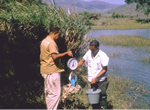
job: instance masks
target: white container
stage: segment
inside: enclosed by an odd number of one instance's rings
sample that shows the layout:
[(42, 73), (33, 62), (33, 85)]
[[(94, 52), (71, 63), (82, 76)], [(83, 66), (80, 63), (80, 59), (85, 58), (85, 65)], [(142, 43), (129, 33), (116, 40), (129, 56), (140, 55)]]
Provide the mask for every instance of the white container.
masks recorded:
[(95, 104), (99, 103), (100, 95), (101, 90), (100, 89), (96, 89), (94, 92), (93, 89), (90, 89), (86, 90), (86, 91), (89, 103), (91, 104)]
[[(77, 82), (77, 75), (75, 73), (75, 79)], [(71, 75), (69, 75), (69, 80), (71, 83)]]
[(76, 69), (78, 65), (78, 61), (74, 58), (70, 58), (67, 63), (67, 65), (71, 70), (75, 70)]

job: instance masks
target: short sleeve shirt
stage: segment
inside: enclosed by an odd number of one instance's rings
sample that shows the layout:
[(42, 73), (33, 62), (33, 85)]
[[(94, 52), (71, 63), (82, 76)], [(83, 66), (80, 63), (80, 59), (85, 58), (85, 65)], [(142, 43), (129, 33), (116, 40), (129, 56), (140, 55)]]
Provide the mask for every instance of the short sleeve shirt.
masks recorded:
[(65, 71), (64, 70), (62, 65), (60, 59), (57, 59), (54, 63), (53, 57), (52, 59), (52, 54), (55, 53), (59, 53), (58, 51), (58, 47), (53, 39), (49, 37), (47, 37), (41, 42), (40, 49), (41, 53), (40, 54), (40, 65), (41, 63), (40, 68), (41, 75), (42, 74), (51, 74), (61, 72)]
[[(94, 78), (99, 74), (103, 67), (104, 66), (108, 66), (109, 61), (109, 57), (105, 54), (107, 53), (105, 53), (101, 50), (99, 50), (99, 51), (95, 57), (92, 56), (92, 54), (91, 50), (88, 50), (84, 56), (83, 55), (83, 59), (84, 59), (88, 69), (88, 80), (91, 82), (93, 78)], [(102, 75), (100, 80), (103, 80), (105, 78), (105, 74), (103, 77)]]

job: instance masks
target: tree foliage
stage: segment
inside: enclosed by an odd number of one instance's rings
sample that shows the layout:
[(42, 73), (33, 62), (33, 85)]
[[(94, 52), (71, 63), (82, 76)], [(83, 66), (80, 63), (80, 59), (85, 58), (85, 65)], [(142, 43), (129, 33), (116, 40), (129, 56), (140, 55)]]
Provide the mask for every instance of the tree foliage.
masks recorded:
[(85, 20), (87, 20), (86, 25), (92, 25), (94, 24), (90, 21), (92, 20), (96, 20), (100, 19), (101, 15), (100, 13), (92, 13), (85, 11), (81, 13), (80, 12), (81, 17)]
[[(0, 97), (1, 101), (0, 108), (44, 108), (42, 104), (37, 102), (36, 98), (39, 94), (37, 93), (44, 90), (40, 90), (43, 85), (43, 80), (40, 74), (40, 64), (39, 60), (40, 50), (40, 43), (43, 38), (47, 35), (49, 31), (48, 31), (51, 26), (57, 26), (60, 28), (61, 32), (60, 40), (57, 43), (59, 47), (60, 53), (68, 50), (73, 49), (75, 54), (74, 55), (75, 57), (79, 57), (80, 50), (83, 46), (81, 45), (83, 41), (83, 36), (89, 31), (89, 27), (85, 25), (86, 20), (84, 20), (76, 13), (67, 14), (63, 9), (54, 6), (50, 4), (50, 5), (41, 2), (41, 0), (2, 0), (0, 6), (0, 36), (1, 40), (0, 41), (0, 52), (1, 50), (0, 59), (0, 65), (1, 69), (0, 76), (0, 85), (1, 83)], [(67, 69), (66, 64), (67, 59), (63, 58), (62, 62), (65, 66), (65, 69)], [(63, 82), (68, 79), (64, 77)], [(68, 73), (67, 76), (68, 78)]]
[(150, 0), (125, 0), (125, 1), (127, 4), (134, 3), (134, 2), (137, 3), (136, 8), (137, 11), (143, 11), (146, 16), (147, 14), (147, 17), (150, 13)]
[(111, 17), (114, 18), (123, 18), (128, 17), (122, 14), (116, 14), (114, 11)]

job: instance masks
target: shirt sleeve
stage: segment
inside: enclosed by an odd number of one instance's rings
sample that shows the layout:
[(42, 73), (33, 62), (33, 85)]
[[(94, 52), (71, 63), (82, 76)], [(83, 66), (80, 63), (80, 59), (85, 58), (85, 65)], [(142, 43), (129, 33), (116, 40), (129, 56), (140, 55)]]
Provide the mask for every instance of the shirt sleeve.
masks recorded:
[(86, 62), (88, 59), (88, 55), (89, 51), (87, 51), (85, 55), (84, 54), (83, 58)]
[(104, 53), (103, 52), (102, 60), (101, 64), (102, 62), (102, 66), (108, 66), (109, 61), (109, 57)]
[(50, 42), (49, 46), (49, 50), (50, 54), (55, 53), (60, 53), (58, 51), (58, 47), (57, 46), (54, 42)]

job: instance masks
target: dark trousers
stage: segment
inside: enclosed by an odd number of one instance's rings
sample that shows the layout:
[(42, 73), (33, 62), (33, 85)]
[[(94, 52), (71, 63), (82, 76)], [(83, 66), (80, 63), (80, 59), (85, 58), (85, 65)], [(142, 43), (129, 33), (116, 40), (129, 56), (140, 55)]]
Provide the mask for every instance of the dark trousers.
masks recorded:
[(100, 82), (96, 82), (95, 84), (91, 84), (91, 89), (100, 89), (101, 90), (100, 97), (100, 102), (97, 104), (92, 104), (92, 108), (95, 109), (101, 109), (101, 105), (104, 109), (107, 109), (107, 95), (106, 91), (108, 87), (109, 82), (108, 84), (107, 79), (107, 77), (104, 81)]

